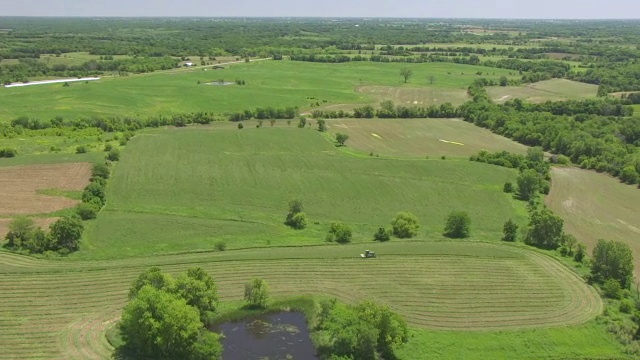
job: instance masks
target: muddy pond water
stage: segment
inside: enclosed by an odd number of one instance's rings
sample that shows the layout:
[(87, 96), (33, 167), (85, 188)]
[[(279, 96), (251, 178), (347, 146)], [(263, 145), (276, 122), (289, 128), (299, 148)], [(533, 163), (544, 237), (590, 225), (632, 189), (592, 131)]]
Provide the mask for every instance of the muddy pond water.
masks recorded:
[(309, 332), (304, 315), (296, 312), (281, 312), (253, 317), (236, 322), (228, 322), (216, 325), (209, 330), (223, 334), (221, 340), (223, 347), (222, 360), (248, 360), (257, 359), (280, 360), (315, 360), (319, 359), (309, 337)]

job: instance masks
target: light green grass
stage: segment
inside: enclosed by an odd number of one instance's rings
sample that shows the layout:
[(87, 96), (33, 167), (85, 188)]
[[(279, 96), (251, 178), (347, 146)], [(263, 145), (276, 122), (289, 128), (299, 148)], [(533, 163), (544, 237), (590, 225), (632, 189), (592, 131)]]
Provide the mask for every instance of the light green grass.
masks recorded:
[(34, 155), (27, 155), (23, 156), (19, 155), (13, 158), (0, 158), (0, 167), (7, 166), (29, 165), (40, 164), (70, 163), (83, 162), (88, 162), (92, 163), (99, 162), (104, 160), (104, 153), (96, 151), (82, 154), (66, 153), (50, 153)]
[[(50, 358), (76, 359), (107, 358), (112, 350), (104, 335), (117, 320), (126, 301), (129, 286), (139, 273), (151, 266), (160, 266), (163, 271), (176, 274), (194, 266), (202, 267), (214, 277), (221, 301), (237, 301), (242, 299), (244, 283), (257, 275), (268, 281), (273, 298), (306, 294), (334, 297), (351, 304), (366, 298), (387, 304), (406, 318), (415, 331), (409, 346), (402, 351), (403, 359), (421, 359), (442, 354), (456, 336), (469, 341), (458, 341), (449, 354), (475, 353), (486, 358), (507, 353), (518, 344), (545, 345), (530, 354), (618, 355), (619, 348), (601, 332), (580, 330), (585, 326), (595, 328), (589, 322), (601, 309), (602, 304), (597, 294), (579, 278), (550, 257), (516, 246), (467, 242), (417, 242), (394, 241), (374, 246), (380, 257), (363, 261), (358, 255), (363, 249), (362, 245), (277, 248), (172, 255), (102, 261), (45, 261), (0, 251), (0, 335), (3, 347), (2, 357), (23, 359)], [(579, 334), (587, 337), (576, 342), (579, 347), (569, 350), (566, 344)], [(416, 329), (456, 329), (455, 332), (423, 332)], [(488, 343), (500, 339), (512, 339), (511, 343)], [(513, 349), (515, 355), (522, 354), (526, 349)], [(495, 329), (486, 333), (471, 330)]]
[[(283, 61), (262, 61), (245, 64), (234, 64), (223, 70), (203, 70), (198, 68), (123, 77), (106, 77), (99, 81), (86, 83), (73, 83), (68, 88), (58, 84), (32, 86), (20, 88), (0, 88), (0, 121), (5, 121), (21, 116), (27, 116), (48, 119), (58, 116), (69, 118), (97, 115), (122, 115), (147, 117), (154, 114), (167, 114), (200, 111), (209, 111), (220, 113), (270, 106), (276, 107), (297, 106), (303, 108), (311, 106), (309, 97), (319, 98), (322, 104), (366, 103), (378, 100), (369, 95), (356, 92), (357, 86), (368, 85), (414, 87), (427, 85), (427, 76), (434, 75), (438, 80), (432, 87), (444, 89), (464, 89), (477, 78), (476, 71), (488, 71), (484, 67), (444, 63), (402, 64), (359, 63), (329, 64)], [(244, 79), (248, 85), (212, 86), (197, 83), (221, 80)], [(414, 70), (414, 75), (408, 84), (404, 84), (399, 72), (403, 66)], [(490, 69), (496, 80), (503, 75), (508, 75), (508, 70)]]
[[(513, 170), (462, 160), (399, 160), (347, 155), (313, 129), (277, 127), (234, 129), (222, 124), (218, 127), (150, 131), (134, 138), (125, 149), (109, 183), (106, 208), (88, 228), (83, 250), (74, 256), (108, 258), (154, 253), (212, 249), (216, 241), (225, 240), (229, 248), (272, 245), (303, 245), (323, 243), (330, 223), (341, 220), (354, 228), (356, 242), (370, 241), (378, 227), (388, 225), (398, 211), (410, 211), (419, 217), (422, 225), (418, 238), (441, 239), (446, 215), (453, 210), (466, 210), (472, 218), (473, 239), (498, 240), (501, 236), (503, 223), (508, 219), (524, 220), (524, 204), (501, 192), (504, 181), (514, 181), (517, 173)], [(292, 230), (283, 224), (290, 199), (302, 199), (309, 219), (309, 227), (302, 231)], [(491, 211), (487, 211), (486, 204), (491, 204)]]
[(405, 156), (437, 159), (443, 156), (462, 157), (466, 158), (477, 153), (482, 150), (487, 150), (492, 152), (504, 150), (524, 154), (527, 147), (458, 119), (347, 119), (345, 120), (328, 120), (327, 124), (331, 133), (345, 133), (349, 135), (348, 145), (365, 153), (383, 156)]
[(517, 98), (534, 103), (549, 101), (581, 100), (584, 99), (595, 98), (597, 93), (597, 85), (587, 84), (564, 79), (552, 79), (522, 86), (511, 86), (503, 87), (497, 86), (487, 88), (489, 94), (494, 101), (500, 103)]

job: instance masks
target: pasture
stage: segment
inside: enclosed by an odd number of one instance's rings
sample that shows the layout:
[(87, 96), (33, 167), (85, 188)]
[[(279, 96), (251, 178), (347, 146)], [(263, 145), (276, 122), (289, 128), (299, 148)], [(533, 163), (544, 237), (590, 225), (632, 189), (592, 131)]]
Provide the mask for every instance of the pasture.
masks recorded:
[[(381, 226), (387, 226), (398, 211), (409, 211), (417, 215), (421, 223), (419, 239), (441, 239), (446, 215), (451, 211), (464, 209), (472, 216), (472, 238), (491, 241), (500, 240), (503, 222), (511, 218), (522, 222), (526, 217), (524, 204), (503, 193), (502, 186), (505, 181), (515, 181), (517, 171), (468, 161), (411, 159), (388, 159), (364, 156), (352, 156), (339, 149), (314, 129), (282, 126), (257, 128), (248, 125), (241, 131), (226, 123), (205, 127), (146, 131), (131, 140), (113, 174), (107, 190), (107, 205), (96, 221), (89, 223), (82, 250), (72, 256), (80, 258), (112, 258), (159, 253), (198, 250), (211, 250), (217, 241), (226, 241), (228, 249), (258, 246), (307, 245), (323, 243), (331, 221), (341, 221), (353, 226), (355, 242), (371, 241), (374, 232)], [(303, 231), (293, 230), (283, 225), (289, 201), (296, 198), (303, 201), (310, 225)], [(492, 212), (486, 211), (486, 203), (492, 203)]]
[(331, 133), (341, 132), (349, 135), (349, 147), (368, 153), (372, 152), (381, 156), (401, 157), (405, 156), (426, 158), (424, 157), (438, 158), (442, 156), (461, 157), (468, 157), (476, 154), (483, 149), (491, 152), (504, 150), (522, 154), (526, 153), (526, 146), (520, 144), (501, 136), (458, 119), (347, 119), (343, 120), (328, 120), (327, 125)]
[(634, 252), (635, 268), (635, 275), (640, 276), (640, 241), (640, 213), (637, 208), (640, 203), (640, 194), (635, 186), (626, 185), (621, 183), (616, 179), (605, 174), (574, 168), (552, 168), (552, 185), (550, 194), (545, 199), (546, 204), (565, 221), (565, 228), (592, 249), (598, 239), (616, 240), (628, 244)]
[[(503, 75), (510, 77), (508, 70), (444, 63), (405, 64), (393, 63), (386, 64), (365, 62), (360, 63), (327, 64), (287, 61), (259, 61), (231, 65), (221, 70), (196, 68), (121, 77), (105, 77), (98, 81), (86, 83), (74, 83), (67, 87), (57, 84), (32, 86), (19, 88), (0, 88), (0, 121), (6, 121), (22, 116), (49, 119), (58, 116), (65, 118), (76, 118), (82, 116), (106, 116), (111, 115), (148, 117), (155, 114), (169, 114), (202, 111), (223, 113), (269, 106), (278, 107), (295, 106), (308, 110), (317, 102), (321, 105), (376, 103), (380, 100), (372, 95), (359, 92), (355, 89), (362, 86), (411, 87), (429, 87), (443, 91), (442, 95), (435, 93), (434, 97), (440, 101), (447, 98), (449, 92), (463, 90), (478, 77), (477, 72), (487, 72), (482, 76), (497, 80)], [(229, 81), (243, 78), (246, 82), (246, 86), (207, 86), (203, 83), (221, 80)], [(404, 67), (412, 69), (414, 74), (406, 85), (398, 72)], [(434, 76), (436, 80), (432, 85), (426, 80), (430, 76)]]
[[(193, 266), (200, 266), (213, 275), (222, 301), (241, 300), (243, 293), (243, 284), (254, 276), (261, 276), (268, 282), (274, 296), (312, 294), (335, 297), (351, 303), (366, 298), (389, 304), (393, 309), (406, 317), (415, 334), (401, 359), (415, 359), (418, 354), (443, 351), (456, 336), (494, 340), (495, 344), (455, 346), (460, 352), (475, 349), (475, 358), (492, 358), (497, 349), (507, 349), (518, 344), (545, 344), (545, 347), (528, 349), (532, 357), (595, 355), (604, 356), (620, 353), (614, 341), (605, 334), (592, 319), (602, 310), (602, 303), (597, 293), (572, 272), (548, 256), (524, 248), (469, 242), (419, 242), (394, 241), (374, 246), (380, 258), (364, 260), (357, 257), (364, 245), (274, 248), (186, 254), (103, 261), (86, 261), (65, 262), (41, 260), (0, 251), (0, 337), (4, 346), (0, 358), (22, 358), (102, 359), (109, 357), (112, 348), (105, 339), (105, 331), (115, 324), (126, 301), (129, 286), (139, 273), (151, 266), (159, 266), (165, 271), (175, 274)], [(569, 339), (576, 339), (575, 348), (563, 346)], [(515, 344), (505, 343), (512, 338), (518, 338)]]
[(537, 103), (548, 101), (580, 100), (584, 99), (595, 98), (598, 86), (564, 79), (552, 79), (522, 86), (488, 87), (487, 89), (491, 98), (498, 103), (503, 103), (509, 100), (519, 98), (528, 102)]

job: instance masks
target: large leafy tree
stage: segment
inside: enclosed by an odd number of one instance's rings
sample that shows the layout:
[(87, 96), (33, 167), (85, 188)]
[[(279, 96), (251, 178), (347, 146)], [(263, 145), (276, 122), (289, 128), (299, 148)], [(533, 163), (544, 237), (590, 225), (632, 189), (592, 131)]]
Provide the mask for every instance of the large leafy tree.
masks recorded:
[(455, 238), (464, 238), (469, 237), (470, 233), (470, 227), (471, 221), (470, 217), (467, 212), (461, 211), (456, 211), (458, 212), (453, 212), (448, 215), (445, 227), (444, 235), (448, 237)]
[(634, 266), (633, 261), (633, 255), (631, 250), (627, 244), (621, 242), (604, 240), (600, 239), (593, 250), (593, 259), (591, 269), (591, 273), (593, 278), (596, 282), (603, 283), (610, 279), (616, 280), (623, 288), (629, 288), (632, 283)]
[(136, 358), (165, 359), (212, 359), (219, 358), (222, 347), (218, 344), (216, 335), (200, 335), (204, 330), (197, 309), (188, 305), (185, 300), (165, 291), (157, 289), (149, 285), (145, 285), (140, 290), (137, 295), (124, 309), (119, 327), (125, 344), (122, 350)]
[(419, 227), (418, 220), (416, 216), (410, 213), (406, 212), (399, 212), (396, 216), (391, 222), (393, 234), (399, 238), (410, 238), (416, 236)]
[(527, 234), (524, 240), (526, 244), (545, 249), (556, 249), (562, 244), (563, 236), (563, 220), (558, 216), (554, 215), (551, 211), (546, 208), (542, 208), (532, 212), (530, 216), (530, 220)]
[(200, 314), (200, 318), (203, 323), (208, 323), (214, 314), (218, 303), (217, 289), (213, 278), (200, 267), (195, 267), (187, 270), (187, 274), (182, 274), (177, 277), (173, 291), (177, 295), (186, 300), (187, 304), (196, 308)]
[(84, 230), (84, 226), (80, 218), (76, 216), (72, 216), (70, 217), (64, 217), (51, 224), (50, 229), (50, 235), (56, 247), (60, 249), (66, 249), (70, 251), (75, 251), (79, 249), (79, 242), (82, 236)]
[(136, 297), (141, 289), (146, 286), (150, 286), (159, 290), (164, 290), (168, 292), (173, 292), (174, 284), (174, 280), (172, 276), (168, 274), (163, 273), (159, 267), (153, 267), (140, 274), (133, 284), (129, 292), (129, 298), (131, 299)]

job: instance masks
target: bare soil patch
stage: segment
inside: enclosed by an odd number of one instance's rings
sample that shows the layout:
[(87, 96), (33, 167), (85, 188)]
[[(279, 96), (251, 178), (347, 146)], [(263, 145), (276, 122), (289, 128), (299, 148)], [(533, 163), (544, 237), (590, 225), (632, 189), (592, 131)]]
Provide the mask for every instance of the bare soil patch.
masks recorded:
[(91, 163), (72, 163), (70, 164), (54, 164), (7, 167), (0, 168), (0, 215), (5, 216), (48, 213), (61, 210), (75, 206), (79, 201), (63, 197), (38, 194), (38, 190), (52, 189), (67, 190), (81, 190), (88, 185), (91, 172)]

